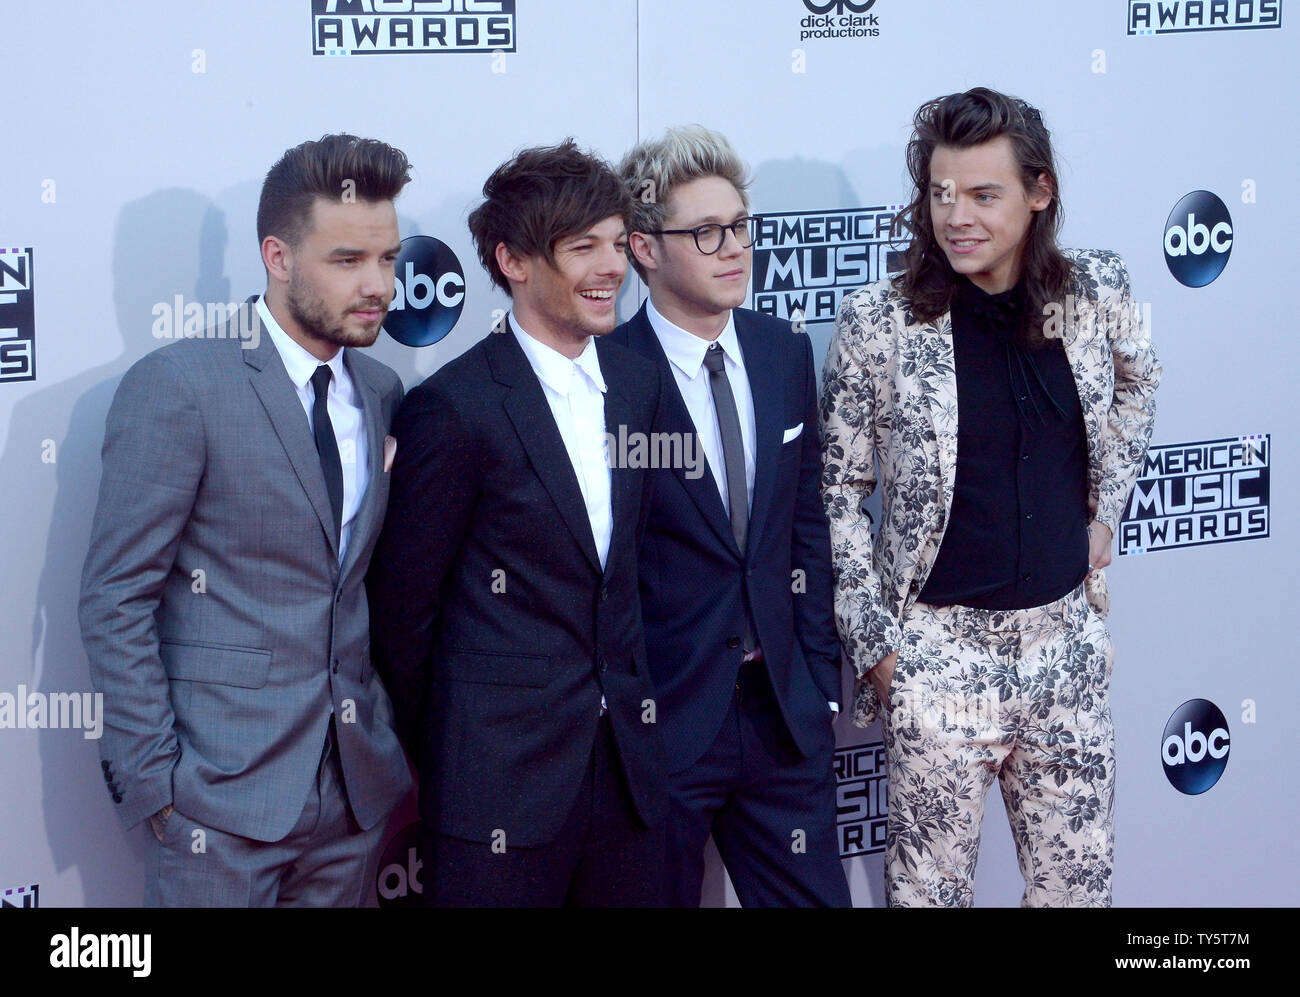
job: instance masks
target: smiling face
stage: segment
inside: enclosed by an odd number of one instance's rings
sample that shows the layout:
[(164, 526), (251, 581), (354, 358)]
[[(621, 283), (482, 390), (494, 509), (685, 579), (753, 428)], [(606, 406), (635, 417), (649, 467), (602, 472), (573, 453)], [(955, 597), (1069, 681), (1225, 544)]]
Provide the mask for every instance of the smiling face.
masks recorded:
[(991, 295), (1013, 287), (1019, 277), (1024, 244), (1033, 214), (1051, 204), (1050, 182), (1046, 173), (1039, 175), (1039, 186), (1032, 192), (1025, 190), (1010, 139), (1005, 135), (976, 146), (961, 148), (940, 145), (935, 148), (930, 161), (930, 206), (934, 235), (953, 269)]
[(613, 214), (584, 231), (558, 240), (553, 249), (554, 264), (541, 255), (516, 258), (502, 242), (497, 248), (497, 262), (510, 283), (514, 309), (527, 332), (566, 355), (574, 358), (584, 349), (590, 336), (608, 334), (616, 325), (616, 298), (627, 269), (625, 250), (627, 234), (623, 218)]
[(317, 197), (313, 204), (310, 225), (295, 247), (274, 236), (268, 236), (262, 246), (269, 277), (268, 304), (283, 330), (321, 360), (331, 358), (341, 346), (365, 347), (374, 344), (394, 293), (394, 264), (400, 249), (397, 218), (392, 201), (335, 201)]
[[(675, 325), (706, 338), (716, 338), (726, 324), (730, 310), (744, 304), (752, 263), (752, 248), (742, 248), (733, 233), (727, 233), (719, 251), (709, 256), (699, 251), (692, 236), (676, 234), (657, 236), (635, 233), (632, 247), (644, 269), (654, 307)], [(662, 229), (692, 229), (705, 223), (730, 224), (747, 215), (747, 207), (739, 191), (726, 179), (711, 175), (674, 187), (668, 202), (669, 212)]]

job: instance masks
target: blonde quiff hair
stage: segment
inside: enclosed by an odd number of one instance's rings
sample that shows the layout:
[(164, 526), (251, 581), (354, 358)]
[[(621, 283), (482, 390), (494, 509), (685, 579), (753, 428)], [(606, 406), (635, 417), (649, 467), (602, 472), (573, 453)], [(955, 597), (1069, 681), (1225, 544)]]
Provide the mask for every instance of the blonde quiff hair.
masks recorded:
[[(748, 169), (724, 136), (699, 125), (672, 127), (661, 137), (640, 143), (625, 155), (619, 165), (618, 172), (633, 197), (632, 221), (628, 232), (650, 233), (663, 228), (668, 216), (668, 203), (676, 186), (707, 177), (718, 177), (731, 183), (741, 197), (745, 210), (749, 210), (748, 188), (751, 182)], [(644, 281), (646, 274), (628, 245), (627, 254), (630, 263)]]

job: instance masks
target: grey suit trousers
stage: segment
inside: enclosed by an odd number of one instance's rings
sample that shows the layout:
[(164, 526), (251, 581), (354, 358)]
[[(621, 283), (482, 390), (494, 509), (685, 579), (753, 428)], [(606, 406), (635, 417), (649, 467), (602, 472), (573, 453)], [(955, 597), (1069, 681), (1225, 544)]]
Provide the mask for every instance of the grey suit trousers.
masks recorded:
[(158, 838), (146, 821), (147, 847), (145, 901), (146, 907), (180, 907), (361, 906), (374, 879), (380, 841), (386, 824), (382, 821), (365, 831), (359, 827), (347, 801), (334, 730), (331, 720), (317, 773), (295, 826), (283, 840), (267, 843), (203, 826), (174, 809)]

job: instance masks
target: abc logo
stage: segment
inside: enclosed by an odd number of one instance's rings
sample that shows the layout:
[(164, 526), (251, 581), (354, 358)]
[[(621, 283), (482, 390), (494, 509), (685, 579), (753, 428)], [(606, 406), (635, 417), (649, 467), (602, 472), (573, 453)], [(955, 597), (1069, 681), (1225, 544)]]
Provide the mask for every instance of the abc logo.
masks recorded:
[(406, 907), (421, 906), (422, 888), (422, 862), (419, 852), (420, 823), (416, 821), (403, 828), (385, 846), (381, 855), (376, 881), (376, 888), (380, 907)]
[(1174, 712), (1165, 726), (1161, 752), (1164, 771), (1171, 784), (1183, 794), (1195, 795), (1205, 792), (1217, 782), (1226, 766), (1229, 753), (1229, 733), (1225, 717), (1215, 704), (1205, 699), (1194, 699), (1184, 703)]
[(1208, 191), (1198, 190), (1185, 195), (1175, 206), (1167, 220), (1164, 236), (1164, 254), (1169, 271), (1183, 286), (1200, 287), (1208, 285), (1222, 273), (1230, 256), (1233, 239), (1231, 220), (1226, 206), (1220, 198)]
[(465, 297), (465, 283), (462, 267), (454, 252), (440, 240), (426, 236), (414, 236), (404, 239), (396, 264), (394, 297), (383, 326), (390, 336), (408, 347), (423, 347), (439, 342), (452, 330), (461, 315)]

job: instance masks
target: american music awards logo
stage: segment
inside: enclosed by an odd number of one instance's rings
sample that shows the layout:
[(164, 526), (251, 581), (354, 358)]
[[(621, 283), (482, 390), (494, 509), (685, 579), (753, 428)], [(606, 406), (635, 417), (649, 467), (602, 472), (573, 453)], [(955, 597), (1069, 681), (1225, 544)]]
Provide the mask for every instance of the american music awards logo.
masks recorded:
[(312, 54), (326, 56), (392, 54), (433, 54), (453, 52), (516, 52), (515, 0), (312, 0)]
[(32, 247), (24, 248), (0, 248), (0, 382), (35, 380), (35, 340)]
[(1205, 0), (1201, 2), (1182, 0), (1129, 0), (1127, 15), (1127, 34), (1145, 36), (1210, 31), (1274, 28), (1280, 28), (1282, 0)]
[(1167, 549), (1263, 538), (1270, 536), (1270, 475), (1271, 435), (1266, 434), (1150, 447), (1118, 529), (1118, 554), (1123, 556)]
[(887, 811), (886, 751), (883, 742), (876, 741), (835, 749), (833, 766), (836, 778), (836, 828), (840, 858), (846, 858), (882, 852), (885, 846)]
[(895, 237), (890, 234), (903, 205), (883, 205), (875, 207), (761, 214), (754, 243), (750, 308), (760, 312), (797, 323), (832, 323), (844, 295), (902, 268), (901, 254), (895, 251)]
[(0, 908), (39, 908), (39, 883), (25, 886), (5, 889), (0, 899)]

